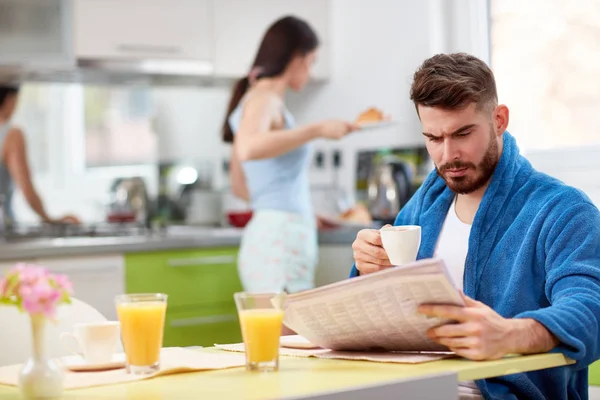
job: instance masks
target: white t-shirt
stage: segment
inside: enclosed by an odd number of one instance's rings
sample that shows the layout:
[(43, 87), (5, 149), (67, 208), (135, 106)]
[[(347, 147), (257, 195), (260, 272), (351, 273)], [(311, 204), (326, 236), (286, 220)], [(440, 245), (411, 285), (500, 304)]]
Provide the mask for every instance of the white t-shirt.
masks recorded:
[[(459, 219), (456, 213), (456, 196), (448, 212), (437, 242), (435, 252), (435, 257), (443, 259), (454, 282), (457, 288), (463, 289), (463, 278), (464, 274), (466, 257), (468, 252), (469, 238), (471, 229), (471, 225), (463, 222)], [(482, 399), (481, 395), (474, 381), (459, 382), (459, 389), (460, 399)]]
[(471, 225), (463, 222), (457, 217), (455, 206), (456, 196), (450, 207), (437, 242), (434, 257), (443, 259), (454, 282), (457, 288), (463, 290), (463, 279), (465, 264), (468, 248)]

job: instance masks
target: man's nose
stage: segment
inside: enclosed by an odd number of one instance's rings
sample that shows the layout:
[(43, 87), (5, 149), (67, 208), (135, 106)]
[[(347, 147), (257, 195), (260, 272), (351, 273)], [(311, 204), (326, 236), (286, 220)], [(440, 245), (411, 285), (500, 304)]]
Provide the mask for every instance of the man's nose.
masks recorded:
[(443, 146), (443, 163), (444, 165), (459, 159), (459, 152), (457, 147), (455, 141), (450, 138), (445, 138)]

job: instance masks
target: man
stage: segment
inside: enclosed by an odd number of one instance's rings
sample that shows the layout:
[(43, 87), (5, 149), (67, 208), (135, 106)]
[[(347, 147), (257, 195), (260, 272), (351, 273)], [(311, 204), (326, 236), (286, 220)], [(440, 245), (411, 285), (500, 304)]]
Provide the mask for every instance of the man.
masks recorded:
[[(466, 54), (441, 54), (426, 60), (414, 75), (411, 96), (421, 122), (427, 148), (436, 168), (397, 217), (394, 225), (421, 225), (422, 241), (417, 258), (438, 257), (444, 259), (458, 286), (464, 290), (466, 306), (421, 305), (418, 310), (425, 315), (450, 318), (458, 322), (431, 329), (429, 335), (433, 340), (447, 346), (461, 356), (474, 360), (497, 359), (510, 353), (531, 354), (551, 351), (559, 352), (576, 361), (574, 365), (478, 381), (472, 388), (486, 398), (517, 399), (587, 399), (587, 366), (600, 357), (600, 211), (579, 191), (535, 170), (520, 153), (514, 138), (506, 130), (509, 120), (509, 109), (504, 105), (499, 105), (493, 73), (483, 61)], [(355, 263), (350, 276), (366, 274), (391, 267), (377, 230), (362, 230), (353, 244)]]

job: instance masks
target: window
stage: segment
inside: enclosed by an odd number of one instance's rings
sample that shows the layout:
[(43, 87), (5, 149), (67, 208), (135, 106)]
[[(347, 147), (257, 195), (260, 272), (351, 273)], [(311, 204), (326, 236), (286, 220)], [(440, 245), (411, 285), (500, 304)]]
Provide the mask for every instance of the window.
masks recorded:
[(600, 123), (595, 115), (600, 108), (600, 2), (595, 0), (570, 1), (566, 0), (491, 0), (491, 64), (496, 76), (500, 102), (507, 104), (511, 112), (508, 130), (515, 135), (523, 151), (574, 148), (600, 144)]
[(90, 167), (155, 163), (158, 159), (158, 138), (152, 126), (153, 112), (152, 98), (150, 89), (129, 87), (93, 86), (85, 86), (83, 90), (84, 108), (86, 167)]

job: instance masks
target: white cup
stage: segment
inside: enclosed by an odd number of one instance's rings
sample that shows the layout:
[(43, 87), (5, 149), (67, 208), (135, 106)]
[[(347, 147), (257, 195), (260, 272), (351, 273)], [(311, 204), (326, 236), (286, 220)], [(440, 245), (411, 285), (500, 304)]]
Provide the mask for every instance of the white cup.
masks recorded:
[[(119, 338), (119, 321), (100, 321), (98, 322), (80, 323), (74, 325), (74, 333), (68, 332), (61, 333), (60, 339), (64, 347), (72, 353), (81, 355), (87, 363), (94, 364), (107, 363), (111, 361), (116, 350)], [(78, 349), (75, 349), (73, 341), (76, 342)]]
[(411, 263), (416, 260), (421, 241), (421, 227), (416, 225), (406, 225), (400, 226), (385, 227), (380, 229), (380, 233), (383, 246), (391, 263), (396, 266)]

